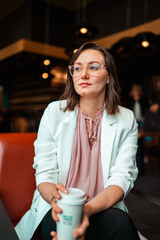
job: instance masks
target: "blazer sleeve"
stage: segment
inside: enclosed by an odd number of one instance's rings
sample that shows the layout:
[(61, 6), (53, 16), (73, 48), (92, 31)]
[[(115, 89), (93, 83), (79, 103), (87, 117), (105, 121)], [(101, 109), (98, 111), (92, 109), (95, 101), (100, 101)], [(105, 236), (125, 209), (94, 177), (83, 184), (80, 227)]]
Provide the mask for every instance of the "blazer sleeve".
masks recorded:
[(118, 151), (114, 164), (111, 165), (109, 176), (106, 187), (110, 185), (117, 185), (121, 187), (126, 195), (132, 188), (137, 177), (138, 171), (136, 164), (136, 156), (138, 145), (137, 147), (138, 133), (138, 126), (132, 111), (129, 111), (129, 117), (128, 119), (126, 118), (129, 124), (126, 123), (126, 128), (129, 127), (126, 130), (127, 134), (125, 136), (118, 149)]
[(50, 119), (54, 120), (54, 112), (49, 105), (44, 112), (44, 113), (41, 119), (39, 127), (36, 141), (34, 142), (35, 154), (33, 167), (36, 171), (35, 175), (36, 179), (36, 183), (37, 187), (40, 183), (44, 182), (48, 182), (57, 183), (59, 174), (58, 166), (57, 161), (57, 149), (53, 134), (53, 129), (51, 126)]

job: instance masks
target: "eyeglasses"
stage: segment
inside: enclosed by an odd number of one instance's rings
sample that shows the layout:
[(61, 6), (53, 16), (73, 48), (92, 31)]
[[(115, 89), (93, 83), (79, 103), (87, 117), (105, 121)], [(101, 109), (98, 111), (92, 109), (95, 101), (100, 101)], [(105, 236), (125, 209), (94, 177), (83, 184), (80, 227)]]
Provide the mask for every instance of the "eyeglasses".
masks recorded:
[(100, 63), (95, 62), (93, 63), (89, 63), (86, 68), (81, 64), (76, 63), (76, 64), (68, 66), (70, 75), (74, 77), (78, 77), (81, 76), (84, 70), (85, 69), (86, 69), (89, 75), (94, 76), (99, 76), (99, 75), (101, 72), (104, 66), (105, 68), (105, 65), (104, 64), (100, 64)]

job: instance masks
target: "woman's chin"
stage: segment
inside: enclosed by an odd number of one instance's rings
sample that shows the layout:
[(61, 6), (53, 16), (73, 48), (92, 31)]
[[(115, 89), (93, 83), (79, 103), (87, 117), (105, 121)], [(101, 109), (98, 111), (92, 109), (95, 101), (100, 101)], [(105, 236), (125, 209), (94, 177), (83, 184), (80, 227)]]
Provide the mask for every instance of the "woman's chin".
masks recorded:
[(94, 94), (90, 92), (86, 91), (82, 91), (78, 93), (81, 97), (89, 97), (94, 96)]

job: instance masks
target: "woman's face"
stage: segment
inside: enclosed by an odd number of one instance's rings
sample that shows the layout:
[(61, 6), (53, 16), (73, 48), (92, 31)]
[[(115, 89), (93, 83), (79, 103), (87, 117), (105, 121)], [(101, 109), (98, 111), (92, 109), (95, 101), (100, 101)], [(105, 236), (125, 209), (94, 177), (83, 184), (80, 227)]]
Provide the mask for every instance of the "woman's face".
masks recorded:
[[(105, 66), (105, 62), (103, 54), (100, 51), (89, 49), (81, 52), (77, 59), (75, 60), (74, 65), (77, 72), (81, 69), (80, 73), (73, 75), (73, 79), (75, 90), (80, 96), (81, 97), (100, 97), (100, 96), (104, 98), (105, 96), (106, 85), (109, 83), (109, 78), (108, 73)], [(99, 65), (100, 67), (101, 65), (100, 70), (97, 70)]]

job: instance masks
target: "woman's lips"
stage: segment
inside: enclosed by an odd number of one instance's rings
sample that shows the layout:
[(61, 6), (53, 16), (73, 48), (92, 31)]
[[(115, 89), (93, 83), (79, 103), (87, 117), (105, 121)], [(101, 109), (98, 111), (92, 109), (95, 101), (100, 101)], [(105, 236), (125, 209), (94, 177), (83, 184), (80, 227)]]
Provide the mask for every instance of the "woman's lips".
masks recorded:
[(78, 84), (83, 87), (85, 87), (91, 85), (90, 83), (85, 82), (83, 83)]

